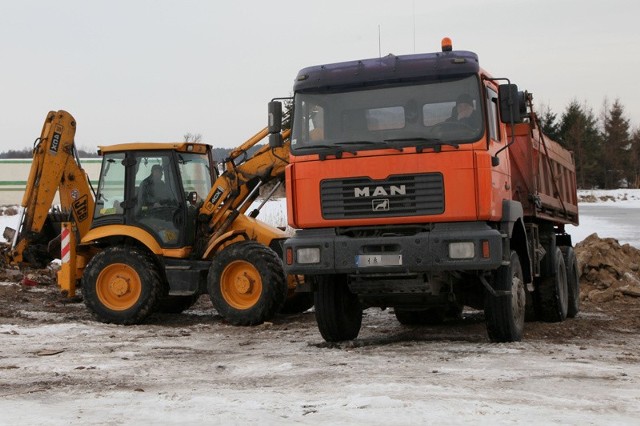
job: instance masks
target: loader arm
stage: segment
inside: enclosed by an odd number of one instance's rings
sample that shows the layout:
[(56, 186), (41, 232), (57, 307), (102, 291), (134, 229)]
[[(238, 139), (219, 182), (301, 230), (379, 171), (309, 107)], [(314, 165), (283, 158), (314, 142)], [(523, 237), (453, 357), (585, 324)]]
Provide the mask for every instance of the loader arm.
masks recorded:
[[(10, 263), (27, 263), (36, 266), (45, 265), (54, 258), (59, 257), (59, 249), (50, 243), (58, 238), (60, 231), (60, 222), (65, 221), (73, 222), (77, 237), (81, 237), (87, 233), (91, 224), (91, 217), (95, 202), (95, 198), (87, 175), (80, 165), (74, 143), (76, 123), (72, 115), (64, 110), (49, 112), (43, 126), (40, 138), (36, 140), (33, 152), (33, 160), (21, 206), (21, 219), (17, 230), (5, 229), (5, 238), (12, 240), (12, 248), (5, 256)], [(60, 202), (60, 210), (55, 213), (50, 213), (57, 192), (59, 192)]]
[(251, 156), (236, 164), (236, 160), (244, 156), (249, 149), (257, 144), (269, 134), (266, 127), (234, 150), (225, 161), (225, 171), (217, 178), (199, 211), (200, 216), (206, 222), (208, 239), (196, 249), (197, 255), (206, 257), (213, 252), (218, 239), (230, 230), (236, 219), (239, 215), (244, 214), (251, 204), (259, 196), (259, 188), (268, 183), (275, 181), (283, 181), (285, 169), (288, 163), (290, 143), (289, 137), (290, 131), (285, 131), (282, 135), (284, 142), (282, 146), (273, 148), (266, 144)]

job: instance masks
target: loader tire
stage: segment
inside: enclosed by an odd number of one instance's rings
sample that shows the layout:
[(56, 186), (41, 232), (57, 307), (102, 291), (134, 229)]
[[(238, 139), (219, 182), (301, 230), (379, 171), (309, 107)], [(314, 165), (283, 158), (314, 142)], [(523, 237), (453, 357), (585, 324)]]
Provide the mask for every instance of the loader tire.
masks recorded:
[(487, 292), (485, 300), (485, 320), (489, 339), (493, 342), (513, 342), (522, 340), (525, 318), (526, 292), (521, 265), (518, 255), (515, 251), (511, 251), (509, 266), (500, 266), (494, 277), (494, 290), (499, 291), (510, 291), (510, 294), (494, 296)]
[(579, 279), (580, 274), (574, 249), (569, 246), (562, 246), (561, 249), (563, 256), (567, 275), (568, 305), (566, 317), (569, 318), (574, 318), (579, 313), (580, 295)]
[(82, 287), (84, 302), (95, 318), (100, 322), (126, 325), (140, 323), (156, 309), (162, 289), (162, 282), (157, 268), (150, 256), (135, 248), (114, 246), (107, 248), (93, 257), (86, 267), (82, 280)]
[(336, 342), (355, 339), (358, 336), (361, 326), (363, 310), (359, 301), (358, 297), (348, 289), (347, 275), (323, 275), (317, 277), (317, 289), (314, 300), (315, 306), (315, 315), (319, 330), (323, 338), (328, 342)]
[(282, 262), (273, 250), (259, 243), (252, 241), (245, 241), (230, 245), (215, 256), (209, 271), (208, 280), (208, 292), (213, 305), (217, 312), (230, 324), (244, 326), (260, 324), (272, 318), (283, 306), (288, 290)]
[(554, 256), (550, 259), (549, 264), (553, 265), (553, 274), (549, 276), (543, 276), (537, 284), (534, 295), (535, 299), (535, 308), (538, 319), (548, 322), (560, 322), (566, 320), (568, 309), (568, 301), (567, 270), (565, 266), (564, 258), (560, 248), (555, 247), (556, 250), (546, 255)]

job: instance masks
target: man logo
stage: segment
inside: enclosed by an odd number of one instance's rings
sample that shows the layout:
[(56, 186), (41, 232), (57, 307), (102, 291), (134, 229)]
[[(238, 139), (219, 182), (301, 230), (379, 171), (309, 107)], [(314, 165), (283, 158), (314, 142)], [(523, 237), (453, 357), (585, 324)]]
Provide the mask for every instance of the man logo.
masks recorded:
[(372, 210), (375, 211), (389, 211), (390, 209), (390, 203), (389, 199), (376, 199), (372, 200)]
[(387, 189), (382, 186), (354, 188), (354, 195), (356, 198), (363, 197), (368, 197), (402, 195), (406, 195), (406, 185), (390, 185), (388, 189)]

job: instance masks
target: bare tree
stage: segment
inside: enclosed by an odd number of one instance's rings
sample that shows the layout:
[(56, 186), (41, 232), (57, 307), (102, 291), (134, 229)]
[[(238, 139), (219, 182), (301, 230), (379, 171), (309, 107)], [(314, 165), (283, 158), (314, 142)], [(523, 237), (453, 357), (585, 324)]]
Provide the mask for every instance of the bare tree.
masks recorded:
[(189, 132), (188, 132), (183, 136), (184, 142), (188, 142), (197, 143), (202, 142), (202, 134), (198, 133), (197, 134), (193, 134)]

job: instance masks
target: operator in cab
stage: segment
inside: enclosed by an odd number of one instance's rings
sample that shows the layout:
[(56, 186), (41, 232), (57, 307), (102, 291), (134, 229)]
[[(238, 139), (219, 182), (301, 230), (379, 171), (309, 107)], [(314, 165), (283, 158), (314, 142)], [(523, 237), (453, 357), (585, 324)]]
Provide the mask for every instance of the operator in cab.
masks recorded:
[(162, 179), (163, 173), (163, 169), (161, 165), (157, 164), (152, 166), (151, 173), (148, 177), (143, 180), (140, 186), (142, 201), (142, 206), (147, 207), (157, 207), (161, 205), (166, 205), (170, 199), (169, 192), (166, 184)]
[(478, 113), (475, 109), (472, 97), (465, 93), (458, 96), (455, 107), (452, 112), (452, 116), (446, 120), (446, 122), (463, 124), (474, 129), (478, 129), (480, 122)]

